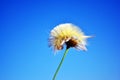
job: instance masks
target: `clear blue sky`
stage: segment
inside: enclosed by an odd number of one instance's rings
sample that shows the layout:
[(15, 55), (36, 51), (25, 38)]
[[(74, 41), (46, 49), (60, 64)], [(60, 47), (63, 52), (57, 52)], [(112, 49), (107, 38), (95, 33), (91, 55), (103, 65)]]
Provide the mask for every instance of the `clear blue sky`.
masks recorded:
[(48, 39), (50, 30), (60, 23), (64, 23), (69, 22), (79, 26), (83, 31), (87, 35), (95, 35), (94, 38), (88, 40), (88, 47), (87, 45), (88, 50), (87, 52), (79, 51), (72, 49), (69, 52), (62, 66), (58, 75), (57, 76), (57, 80), (120, 80), (120, 46), (119, 48), (120, 40), (119, 34), (120, 30), (120, 3), (114, 0), (108, 1), (89, 1), (71, 0), (47, 1), (43, 0), (37, 1), (33, 0), (33, 1), (29, 0), (25, 1), (17, 0), (1, 0), (0, 3), (0, 80), (52, 80), (53, 75), (60, 61), (64, 51), (59, 51), (57, 55), (54, 55), (52, 49), (48, 47)]

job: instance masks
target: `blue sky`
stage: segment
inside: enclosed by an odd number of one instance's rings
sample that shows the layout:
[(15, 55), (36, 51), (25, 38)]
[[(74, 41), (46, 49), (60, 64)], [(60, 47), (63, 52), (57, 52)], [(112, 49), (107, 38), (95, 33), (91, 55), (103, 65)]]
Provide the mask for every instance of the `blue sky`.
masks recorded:
[(60, 51), (55, 56), (52, 49), (48, 47), (48, 39), (50, 30), (54, 28), (57, 25), (63, 23), (72, 23), (80, 27), (86, 35), (95, 35), (95, 37), (91, 39), (88, 39), (88, 47), (87, 45), (88, 50), (87, 52), (79, 51), (71, 48), (57, 76), (57, 80), (120, 80), (120, 55), (119, 46), (120, 40), (119, 35), (120, 27), (119, 29), (120, 17), (120, 6), (119, 2), (114, 0), (108, 1), (89, 1), (65, 0), (55, 1), (51, 0), (47, 1), (35, 1), (27, 0), (29, 1), (13, 0), (1, 0), (0, 3), (0, 80), (51, 80), (58, 65), (63, 55), (64, 50)]

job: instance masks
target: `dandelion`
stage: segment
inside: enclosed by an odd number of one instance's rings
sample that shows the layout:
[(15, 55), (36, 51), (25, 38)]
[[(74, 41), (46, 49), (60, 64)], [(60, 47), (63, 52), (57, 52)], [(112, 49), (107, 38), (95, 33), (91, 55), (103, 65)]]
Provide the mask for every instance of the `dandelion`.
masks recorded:
[(81, 30), (81, 29), (74, 25), (70, 23), (64, 23), (66, 24), (61, 24), (57, 26), (52, 30), (51, 29), (49, 40), (49, 46), (54, 48), (55, 51), (60, 50), (62, 50), (64, 45), (66, 45), (66, 49), (63, 56), (61, 61), (53, 77), (53, 80), (55, 80), (57, 74), (66, 56), (68, 52), (69, 48), (75, 48), (79, 50), (83, 50), (85, 51), (87, 50), (86, 45), (87, 45), (86, 43), (86, 39), (91, 37), (92, 36), (88, 36), (84, 35), (84, 34)]

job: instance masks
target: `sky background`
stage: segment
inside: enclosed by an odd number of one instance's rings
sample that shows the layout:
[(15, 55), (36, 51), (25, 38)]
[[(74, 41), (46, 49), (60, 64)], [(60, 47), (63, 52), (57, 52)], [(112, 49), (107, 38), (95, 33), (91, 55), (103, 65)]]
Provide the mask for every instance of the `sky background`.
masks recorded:
[(54, 28), (57, 25), (63, 23), (72, 23), (80, 27), (86, 35), (95, 35), (95, 37), (88, 40), (88, 47), (87, 45), (88, 50), (87, 52), (75, 50), (74, 48), (69, 51), (63, 64), (57, 76), (56, 80), (120, 80), (120, 45), (119, 47), (120, 42), (120, 38), (119, 34), (120, 30), (120, 5), (119, 1), (111, 0), (104, 1), (98, 0), (99, 1), (94, 1), (66, 0), (53, 1), (53, 0), (43, 0), (36, 1), (26, 0), (8, 0), (10, 1), (4, 0), (0, 0), (0, 80), (51, 80), (58, 65), (63, 55), (64, 50), (60, 51), (55, 56), (52, 49), (48, 47), (48, 42), (49, 34), (50, 30)]

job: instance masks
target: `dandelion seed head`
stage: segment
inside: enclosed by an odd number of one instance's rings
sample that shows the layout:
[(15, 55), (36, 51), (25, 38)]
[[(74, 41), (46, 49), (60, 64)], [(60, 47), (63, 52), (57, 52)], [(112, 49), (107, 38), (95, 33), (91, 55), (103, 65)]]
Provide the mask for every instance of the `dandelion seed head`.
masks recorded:
[(84, 35), (84, 34), (80, 28), (70, 23), (64, 23), (66, 24), (61, 24), (52, 29), (50, 33), (49, 42), (50, 47), (53, 47), (55, 51), (56, 50), (62, 50), (64, 45), (68, 46), (66, 47), (68, 48), (73, 47), (80, 50), (85, 50), (86, 51), (87, 50), (86, 46), (87, 44), (86, 43), (86, 39), (91, 37), (92, 36), (88, 36)]

